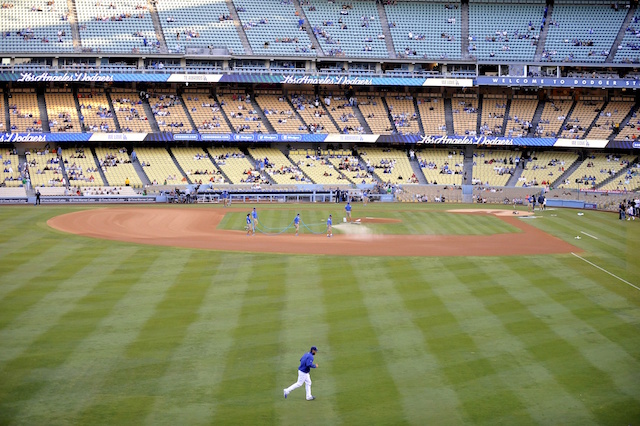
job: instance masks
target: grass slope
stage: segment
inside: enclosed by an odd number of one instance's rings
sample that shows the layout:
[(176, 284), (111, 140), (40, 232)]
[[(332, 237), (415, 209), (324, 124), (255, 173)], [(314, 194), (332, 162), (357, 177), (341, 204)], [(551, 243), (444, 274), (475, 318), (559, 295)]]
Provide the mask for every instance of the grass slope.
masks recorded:
[[(78, 207), (28, 207), (0, 208), (0, 404), (0, 424), (264, 424), (297, 425), (302, 424), (635, 424), (640, 416), (640, 292), (573, 255), (493, 258), (396, 258), (268, 255), (164, 248), (114, 242), (68, 235), (47, 228), (45, 220)], [(640, 286), (640, 265), (636, 258), (640, 242), (640, 223), (620, 222), (613, 214), (560, 210), (543, 212), (529, 222), (582, 248), (581, 256), (625, 280)], [(484, 216), (451, 215), (440, 211), (449, 205), (370, 205), (366, 215), (402, 218), (402, 223), (383, 232), (424, 233), (506, 232), (501, 223)], [(341, 218), (341, 205), (258, 206), (263, 223), (288, 223), (298, 210), (311, 220), (323, 220), (329, 212)], [(296, 380), (297, 359), (313, 344), (321, 349), (315, 359), (321, 366), (312, 372), (314, 402), (306, 402), (301, 388), (284, 401), (281, 390)], [(236, 215), (229, 215), (220, 226), (235, 228)]]

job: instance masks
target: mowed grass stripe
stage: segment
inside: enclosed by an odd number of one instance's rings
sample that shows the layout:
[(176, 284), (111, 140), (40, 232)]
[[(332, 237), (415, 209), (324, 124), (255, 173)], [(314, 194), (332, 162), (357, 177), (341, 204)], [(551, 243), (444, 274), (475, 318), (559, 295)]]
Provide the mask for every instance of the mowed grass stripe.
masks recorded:
[(29, 274), (23, 274), (23, 279), (13, 278), (14, 285), (4, 285), (0, 287), (8, 291), (0, 301), (1, 312), (0, 317), (0, 330), (5, 328), (18, 317), (79, 272), (83, 275), (81, 271), (102, 254), (101, 250), (96, 250), (77, 252), (78, 246), (64, 248), (57, 245), (50, 248), (50, 252), (55, 252), (57, 256), (52, 256), (50, 261), (43, 266), (40, 260), (40, 267), (33, 266)]
[[(358, 271), (357, 278), (370, 321), (378, 333), (378, 338), (387, 369), (392, 377), (401, 396), (405, 418), (412, 424), (429, 424), (460, 423), (464, 420), (460, 415), (460, 402), (445, 383), (438, 360), (428, 349), (422, 330), (416, 325), (411, 311), (405, 308), (405, 301), (399, 291), (411, 291), (402, 284), (412, 281), (412, 291), (422, 284), (411, 275), (411, 270), (406, 259), (382, 260), (376, 258), (352, 259), (352, 264)], [(396, 281), (405, 281), (397, 286)]]
[[(465, 285), (467, 294), (475, 299), (475, 303), (481, 304), (481, 308), (491, 320), (489, 327), (481, 327), (474, 330), (474, 323), (470, 322), (471, 333), (477, 336), (477, 340), (483, 340), (483, 352), (492, 359), (494, 364), (500, 365), (499, 373), (505, 384), (523, 401), (527, 402), (527, 412), (538, 423), (544, 424), (566, 416), (565, 412), (569, 406), (575, 413), (572, 421), (583, 423), (593, 423), (595, 419), (585, 414), (588, 410), (577, 396), (566, 391), (556, 379), (553, 373), (542, 364), (529, 352), (530, 343), (520, 337), (521, 328), (509, 326), (519, 323), (530, 314), (526, 309), (526, 305), (512, 303), (509, 293), (505, 290), (506, 286), (516, 286), (523, 281), (514, 280), (511, 274), (496, 274), (495, 270), (502, 270), (499, 260), (493, 259), (489, 261), (479, 258), (472, 258), (456, 275)], [(540, 334), (538, 329), (532, 327), (531, 333)], [(528, 404), (529, 401), (536, 401), (535, 405)], [(530, 303), (537, 302), (531, 299)]]
[[(224, 360), (224, 373), (214, 392), (216, 408), (212, 422), (223, 424), (274, 424), (277, 418), (275, 407), (276, 398), (280, 398), (281, 384), (277, 382), (277, 366), (280, 361), (282, 348), (279, 335), (283, 326), (282, 314), (285, 304), (285, 272), (287, 265), (286, 257), (265, 255), (245, 267), (251, 268), (248, 287), (242, 297), (242, 303), (238, 323), (232, 334), (233, 342)], [(263, 368), (257, 368), (257, 359), (270, 360)]]
[[(251, 269), (249, 265), (253, 263), (254, 255), (243, 255), (223, 253), (215, 263), (201, 265), (201, 274), (210, 277), (209, 286), (197, 311), (197, 317), (186, 330), (182, 344), (173, 352), (166, 373), (156, 382), (159, 395), (144, 422), (150, 425), (165, 424), (209, 424), (214, 414), (216, 407), (214, 395), (224, 373), (224, 361), (233, 343), (232, 332), (237, 327), (242, 304), (242, 295), (250, 284)], [(193, 309), (190, 305), (183, 309)]]
[(105, 250), (84, 251), (71, 258), (59, 260), (63, 263), (56, 265), (56, 274), (43, 271), (43, 275), (35, 278), (15, 291), (15, 297), (9, 297), (0, 303), (0, 323), (4, 324), (0, 332), (0, 362), (7, 362), (22, 354), (42, 335), (55, 325), (64, 314), (75, 308), (77, 303), (96, 287), (100, 281), (92, 278), (104, 274), (108, 274), (117, 268), (121, 255), (135, 254), (135, 247), (126, 251), (112, 248)]
[[(97, 325), (94, 331), (84, 338), (65, 362), (52, 371), (47, 383), (38, 393), (31, 398), (31, 402), (27, 408), (29, 417), (36, 419), (35, 423), (48, 423), (55, 419), (56, 421), (88, 424), (94, 423), (97, 417), (85, 417), (81, 415), (85, 408), (94, 404), (103, 404), (107, 403), (113, 390), (104, 388), (104, 384), (113, 371), (122, 368), (123, 355), (128, 344), (136, 339), (139, 331), (150, 316), (154, 313), (155, 307), (163, 297), (168, 285), (181, 273), (186, 259), (173, 253), (164, 252), (148, 266), (144, 274), (114, 306), (112, 310)], [(113, 259), (123, 256), (129, 256), (131, 249), (121, 249), (118, 256), (110, 258), (115, 266), (118, 262)], [(102, 421), (112, 423), (118, 422), (105, 416), (100, 416)], [(105, 275), (110, 271), (104, 270)]]
[[(443, 370), (449, 381), (454, 387), (465, 411), (473, 423), (481, 423), (494, 424), (498, 423), (529, 424), (536, 421), (534, 414), (529, 411), (527, 402), (518, 392), (518, 387), (514, 385), (511, 378), (503, 374), (503, 370), (511, 368), (517, 363), (517, 357), (511, 354), (523, 351), (512, 337), (500, 329), (500, 320), (493, 314), (487, 311), (480, 300), (470, 292), (468, 287), (469, 277), (464, 270), (446, 262), (446, 258), (437, 258), (430, 262), (431, 275), (426, 275), (427, 268), (420, 269), (424, 278), (431, 287), (435, 298), (439, 299), (444, 308), (455, 321), (446, 333), (439, 333), (428, 342), (441, 360)], [(491, 396), (486, 396), (489, 389)]]
[[(324, 297), (321, 280), (325, 268), (311, 256), (292, 256), (288, 258), (285, 277), (286, 301), (282, 315), (283, 326), (280, 335), (282, 352), (278, 366), (278, 384), (277, 425), (299, 425), (301, 419), (305, 419), (304, 424), (311, 425), (342, 424), (336, 408), (339, 389), (335, 380), (334, 352), (329, 342), (329, 330), (326, 307), (322, 301)], [(314, 358), (319, 368), (311, 370), (312, 393), (317, 399), (311, 402), (305, 401), (305, 390), (304, 386), (293, 391), (285, 401), (281, 390), (287, 387), (297, 380), (297, 369), (301, 355), (308, 351), (313, 344), (320, 349)]]
[(48, 382), (50, 372), (64, 363), (86, 336), (95, 330), (97, 325), (128, 290), (131, 285), (144, 273), (145, 269), (139, 267), (140, 262), (153, 261), (154, 256), (145, 256), (139, 248), (134, 255), (119, 262), (117, 268), (97, 282), (92, 291), (79, 300), (70, 311), (64, 313), (54, 325), (29, 346), (22, 355), (5, 364), (3, 374), (4, 380), (0, 381), (0, 401), (7, 401), (0, 413), (0, 423), (7, 423), (13, 420), (20, 405), (28, 404), (30, 399)]
[(365, 296), (359, 286), (357, 273), (360, 271), (347, 258), (319, 258), (322, 269), (321, 282), (323, 290), (323, 302), (327, 311), (326, 317), (329, 327), (328, 333), (331, 350), (331, 371), (337, 386), (336, 405), (340, 418), (344, 424), (358, 424), (364, 418), (376, 419), (377, 424), (406, 424), (401, 396), (391, 376), (384, 367), (385, 362), (378, 338), (378, 331), (370, 321), (368, 310), (364, 302)]
[[(611, 418), (613, 412), (611, 404), (620, 409), (630, 406), (637, 405), (637, 401), (620, 391), (616, 386), (610, 375), (605, 371), (585, 353), (587, 342), (576, 336), (576, 331), (585, 328), (585, 324), (571, 316), (567, 308), (560, 304), (555, 307), (555, 317), (548, 316), (548, 305), (556, 302), (539, 303), (544, 300), (543, 293), (533, 291), (528, 295), (510, 288), (507, 283), (518, 276), (529, 279), (528, 275), (523, 276), (519, 268), (511, 268), (507, 262), (502, 264), (510, 273), (502, 277), (493, 278), (503, 283), (501, 295), (503, 301), (499, 304), (492, 305), (492, 309), (497, 310), (507, 306), (511, 309), (517, 308), (519, 312), (519, 321), (505, 323), (505, 327), (514, 334), (518, 334), (527, 347), (530, 354), (547, 369), (552, 372), (556, 380), (578, 401), (584, 401), (583, 405), (599, 424), (613, 421), (617, 424), (631, 420), (619, 410), (615, 415), (620, 416), (615, 420)], [(570, 422), (583, 422), (585, 418), (574, 418), (570, 416), (584, 412), (567, 411), (564, 406), (564, 418)], [(495, 265), (488, 265), (485, 260), (475, 263), (477, 270), (495, 271)], [(611, 401), (605, 405), (602, 401)], [(559, 314), (560, 320), (554, 318)]]

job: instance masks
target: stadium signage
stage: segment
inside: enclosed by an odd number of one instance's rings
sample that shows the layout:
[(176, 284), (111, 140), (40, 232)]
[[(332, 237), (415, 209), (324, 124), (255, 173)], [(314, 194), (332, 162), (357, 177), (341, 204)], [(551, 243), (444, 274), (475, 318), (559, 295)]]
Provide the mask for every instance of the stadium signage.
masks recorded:
[(114, 77), (110, 75), (91, 74), (82, 72), (78, 73), (50, 74), (46, 72), (44, 73), (36, 74), (29, 72), (20, 73), (20, 78), (17, 79), (18, 82), (114, 82)]
[(632, 147), (635, 149), (640, 149), (640, 142), (633, 142)]
[(466, 136), (462, 137), (456, 136), (426, 136), (418, 143), (427, 144), (447, 144), (470, 145), (500, 145), (507, 146), (518, 145), (514, 141), (514, 139), (482, 136)]
[(14, 133), (12, 134), (4, 133), (0, 135), (0, 142), (14, 143), (15, 142), (46, 142), (47, 140), (46, 134), (24, 134)]
[(283, 79), (282, 84), (291, 84), (302, 85), (306, 84), (321, 85), (373, 85), (373, 80), (365, 78), (342, 76), (339, 77), (335, 76), (327, 76), (323, 77), (315, 76), (305, 76), (283, 75)]
[(559, 147), (582, 148), (605, 148), (609, 142), (608, 140), (580, 139), (571, 139), (559, 138), (553, 146)]
[(530, 77), (477, 77), (476, 82), (478, 86), (489, 86), (493, 85), (504, 86), (528, 86), (561, 87), (587, 87), (610, 88), (627, 88), (640, 87), (640, 80), (589, 78), (578, 79), (568, 77), (564, 78), (546, 77), (540, 78)]

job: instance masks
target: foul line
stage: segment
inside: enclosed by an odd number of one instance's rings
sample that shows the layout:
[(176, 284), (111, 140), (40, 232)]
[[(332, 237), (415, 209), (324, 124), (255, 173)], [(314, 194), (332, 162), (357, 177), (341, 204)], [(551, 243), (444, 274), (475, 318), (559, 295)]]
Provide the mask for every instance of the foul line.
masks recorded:
[(583, 231), (580, 231), (581, 233), (597, 240), (598, 240), (598, 238), (590, 234)]
[(634, 288), (640, 291), (640, 287), (638, 287), (631, 283), (619, 277), (614, 274), (595, 264), (578, 255), (575, 253), (571, 252), (572, 255), (582, 260), (591, 265), (621, 281)]

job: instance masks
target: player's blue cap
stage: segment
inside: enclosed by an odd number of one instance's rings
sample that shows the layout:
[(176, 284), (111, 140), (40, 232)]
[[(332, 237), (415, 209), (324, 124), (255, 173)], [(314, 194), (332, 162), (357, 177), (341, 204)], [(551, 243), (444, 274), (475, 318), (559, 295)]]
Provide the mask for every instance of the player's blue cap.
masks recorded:
[(312, 346), (310, 350), (311, 351), (315, 351), (313, 350), (318, 351), (317, 347), (316, 346)]

